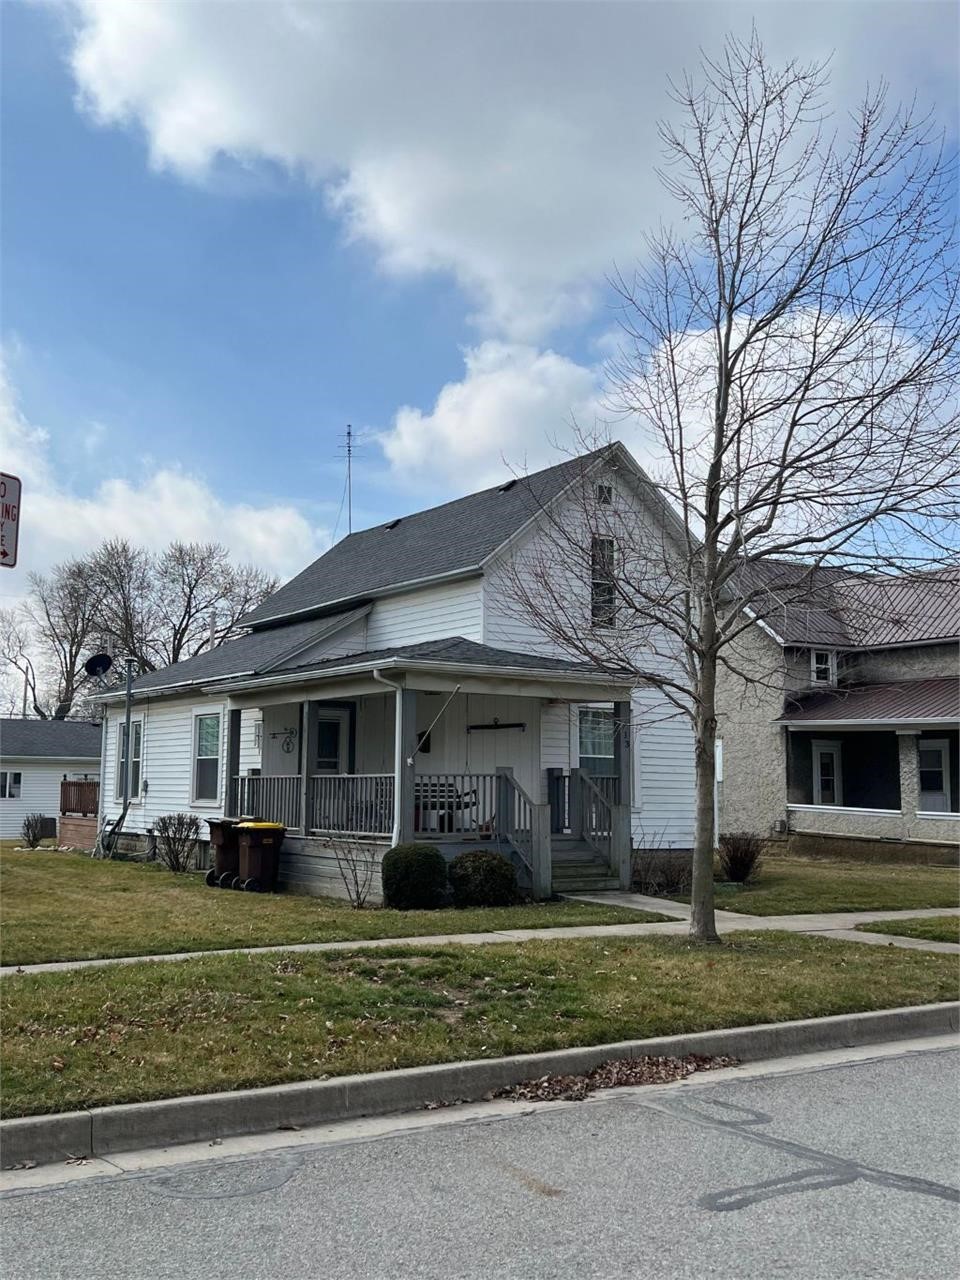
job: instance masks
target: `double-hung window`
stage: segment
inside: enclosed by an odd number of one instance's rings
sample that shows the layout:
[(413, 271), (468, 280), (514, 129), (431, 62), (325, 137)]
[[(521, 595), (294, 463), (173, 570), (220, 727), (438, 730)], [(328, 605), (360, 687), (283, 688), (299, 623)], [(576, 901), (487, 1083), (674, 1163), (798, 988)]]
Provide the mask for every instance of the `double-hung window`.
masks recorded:
[[(142, 734), (142, 720), (132, 720), (130, 728), (131, 746), (131, 757), (130, 800), (139, 799), (141, 788)], [(122, 799), (124, 788), (124, 778), (127, 766), (127, 760), (125, 746), (124, 721), (118, 723), (118, 736), (116, 792), (117, 799)]]
[(0, 771), (0, 799), (19, 799), (21, 794), (22, 774), (18, 771), (5, 771)]
[(606, 536), (594, 536), (591, 545), (591, 619), (593, 627), (614, 627), (616, 619), (615, 559), (616, 553), (614, 538)]
[(589, 707), (580, 707), (579, 712), (579, 764), (595, 776), (607, 776), (614, 774), (614, 714), (612, 709)]
[(835, 651), (814, 649), (810, 653), (811, 671), (811, 683), (818, 685), (835, 685), (837, 681), (837, 656)]
[(220, 736), (221, 716), (219, 712), (197, 714), (194, 718), (194, 739), (193, 800), (215, 802), (219, 799), (220, 783)]

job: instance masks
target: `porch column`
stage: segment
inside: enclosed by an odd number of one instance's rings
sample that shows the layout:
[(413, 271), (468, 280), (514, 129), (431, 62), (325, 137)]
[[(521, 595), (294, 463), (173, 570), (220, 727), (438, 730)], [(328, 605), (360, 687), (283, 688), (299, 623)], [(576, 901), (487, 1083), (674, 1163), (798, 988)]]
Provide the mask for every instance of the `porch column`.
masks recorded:
[(395, 818), (393, 840), (394, 844), (412, 841), (414, 837), (414, 801), (415, 755), (417, 744), (417, 693), (415, 689), (398, 688), (396, 694), (395, 775)]
[(919, 730), (905, 731), (897, 730), (900, 794), (900, 806), (902, 821), (902, 833), (905, 838), (917, 825), (916, 814), (920, 806), (918, 755), (918, 744)]
[(226, 736), (226, 779), (224, 812), (226, 816), (239, 816), (236, 778), (239, 774), (241, 722), (241, 710), (230, 708), (227, 713)]
[(301, 775), (300, 784), (300, 801), (301, 833), (306, 837), (312, 825), (310, 817), (312, 790), (311, 774), (317, 751), (317, 719), (313, 712), (313, 703), (309, 699), (301, 702), (300, 717), (300, 747), (299, 770)]
[(614, 702), (614, 769), (618, 782), (618, 803), (613, 806), (611, 840), (611, 862), (619, 881), (621, 891), (629, 891), (632, 885), (632, 784), (633, 776), (632, 753), (632, 708), (630, 700)]

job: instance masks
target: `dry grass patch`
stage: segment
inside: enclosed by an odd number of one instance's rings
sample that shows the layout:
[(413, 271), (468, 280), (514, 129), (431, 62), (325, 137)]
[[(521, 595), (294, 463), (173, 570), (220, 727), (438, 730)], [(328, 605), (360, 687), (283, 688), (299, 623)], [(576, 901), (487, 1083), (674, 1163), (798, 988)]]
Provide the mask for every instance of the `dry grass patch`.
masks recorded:
[(290, 894), (251, 895), (207, 888), (198, 874), (174, 875), (155, 865), (102, 861), (69, 852), (0, 852), (0, 960), (4, 965), (292, 943), (396, 937), (664, 920), (669, 917), (595, 904), (565, 901), (505, 908), (404, 912), (381, 910), (354, 911), (346, 902)]
[(414, 955), (405, 952), (220, 957), (8, 978), (2, 983), (4, 1036), (3, 1106), (11, 1116), (515, 1053), (943, 1000), (957, 996), (956, 958), (917, 951), (898, 951), (786, 934), (735, 935), (722, 946), (702, 947), (680, 938), (555, 941), (421, 949)]
[(960, 916), (940, 916), (902, 919), (868, 923), (857, 926), (858, 930), (933, 941), (960, 944)]
[(766, 857), (755, 880), (745, 885), (718, 883), (716, 887), (716, 906), (724, 910), (764, 916), (828, 912), (935, 908), (960, 906), (960, 872), (957, 868), (830, 861), (822, 859), (800, 859)]

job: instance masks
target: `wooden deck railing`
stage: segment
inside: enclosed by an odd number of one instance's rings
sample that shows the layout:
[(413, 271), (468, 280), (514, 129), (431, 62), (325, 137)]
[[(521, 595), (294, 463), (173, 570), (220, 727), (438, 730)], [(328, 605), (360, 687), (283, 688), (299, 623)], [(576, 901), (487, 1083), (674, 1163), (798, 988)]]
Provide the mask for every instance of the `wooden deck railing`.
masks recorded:
[(63, 779), (60, 784), (60, 815), (97, 816), (99, 807), (99, 780), (71, 780)]

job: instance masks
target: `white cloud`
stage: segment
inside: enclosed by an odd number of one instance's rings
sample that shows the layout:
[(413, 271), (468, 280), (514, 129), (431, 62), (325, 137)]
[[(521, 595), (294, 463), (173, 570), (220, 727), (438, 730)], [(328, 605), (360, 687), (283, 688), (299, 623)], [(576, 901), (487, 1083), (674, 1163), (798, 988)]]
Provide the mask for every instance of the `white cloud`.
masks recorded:
[(379, 439), (387, 459), (400, 476), (421, 485), (425, 482), (462, 493), (496, 483), (508, 476), (507, 466), (519, 470), (550, 464), (560, 459), (556, 445), (572, 442), (575, 426), (588, 435), (600, 426), (603, 414), (600, 398), (599, 369), (587, 367), (549, 350), (490, 340), (466, 351), (464, 379), (444, 385), (429, 413), (405, 405), (397, 413), (391, 430)]
[(29, 422), (18, 405), (15, 390), (4, 366), (0, 361), (0, 431), (4, 444), (4, 469), (22, 477), (23, 488), (19, 562), (17, 568), (2, 575), (3, 603), (8, 605), (27, 592), (27, 573), (46, 570), (58, 561), (84, 553), (106, 538), (122, 537), (156, 550), (175, 540), (219, 541), (227, 546), (237, 561), (249, 562), (284, 577), (299, 571), (329, 545), (328, 531), (314, 528), (299, 510), (287, 505), (254, 505), (224, 501), (202, 477), (174, 468), (143, 463), (138, 480), (107, 476), (87, 495), (69, 492), (57, 477), (64, 470), (48, 432)]
[(953, 127), (957, 20), (952, 3), (911, 4), (773, 3), (498, 4), (316, 3), (179, 3), (163, 0), (72, 0), (76, 23), (72, 62), (83, 106), (102, 124), (142, 127), (153, 163), (197, 179), (223, 155), (248, 163), (267, 159), (322, 187), (349, 235), (373, 246), (383, 267), (394, 272), (448, 271), (470, 292), (488, 334), (529, 342), (591, 309), (612, 261), (630, 262), (665, 206), (654, 172), (661, 155), (654, 123), (668, 105), (665, 77), (697, 62), (699, 47), (715, 48), (727, 27), (745, 32), (754, 16), (773, 56), (825, 57), (834, 51), (835, 84), (841, 105), (883, 75), (896, 93), (910, 98), (917, 84)]

